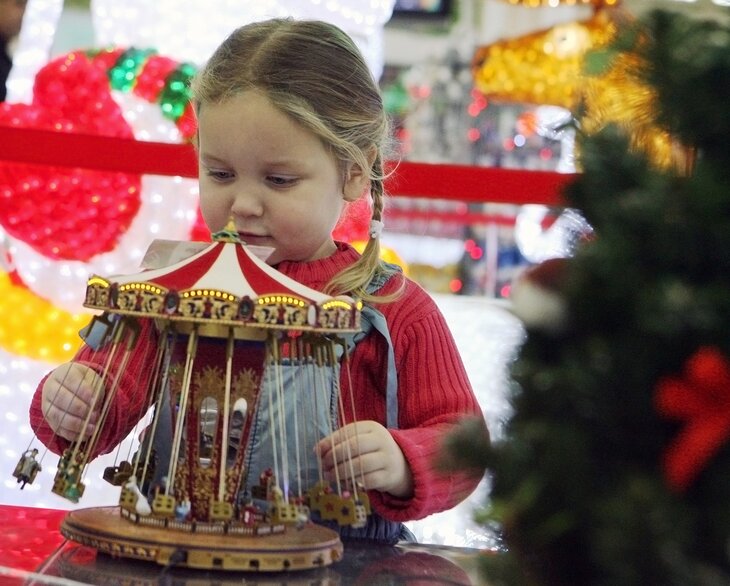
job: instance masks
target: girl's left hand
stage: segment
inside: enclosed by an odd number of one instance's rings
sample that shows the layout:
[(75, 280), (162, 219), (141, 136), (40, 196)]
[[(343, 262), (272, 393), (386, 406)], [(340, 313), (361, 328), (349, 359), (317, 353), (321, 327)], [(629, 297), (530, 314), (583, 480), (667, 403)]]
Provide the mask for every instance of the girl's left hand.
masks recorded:
[[(351, 479), (353, 469), (356, 482), (362, 482), (365, 490), (379, 490), (400, 498), (409, 498), (413, 496), (413, 477), (409, 466), (402, 451), (387, 429), (376, 421), (361, 421), (346, 425), (319, 442), (316, 447), (317, 452), (321, 458), (325, 478), (329, 481), (335, 481), (338, 476), (342, 483)], [(335, 461), (338, 465), (335, 472)]]

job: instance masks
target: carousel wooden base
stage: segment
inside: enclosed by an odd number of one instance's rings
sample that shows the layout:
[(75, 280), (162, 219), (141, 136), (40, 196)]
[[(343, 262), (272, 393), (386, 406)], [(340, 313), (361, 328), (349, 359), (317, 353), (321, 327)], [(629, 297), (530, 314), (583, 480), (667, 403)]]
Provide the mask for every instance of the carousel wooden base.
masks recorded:
[(152, 561), (160, 565), (204, 569), (268, 572), (294, 571), (328, 566), (342, 558), (343, 546), (336, 532), (309, 522), (301, 527), (288, 527), (284, 533), (256, 537), (227, 534), (211, 534), (188, 532), (138, 525), (121, 517), (119, 507), (101, 507), (75, 510), (68, 513), (61, 524), (61, 533), (68, 539), (112, 556)]

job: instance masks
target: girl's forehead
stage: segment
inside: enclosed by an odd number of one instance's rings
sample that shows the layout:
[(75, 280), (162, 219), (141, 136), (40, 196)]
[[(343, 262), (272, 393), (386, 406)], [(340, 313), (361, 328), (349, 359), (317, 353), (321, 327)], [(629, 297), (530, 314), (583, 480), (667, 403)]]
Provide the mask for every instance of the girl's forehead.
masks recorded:
[(281, 126), (292, 125), (300, 126), (298, 122), (289, 114), (276, 105), (266, 94), (258, 90), (244, 90), (220, 101), (204, 103), (199, 106), (198, 111), (199, 118), (227, 118), (233, 123), (238, 121), (247, 123), (265, 121), (269, 124), (276, 124)]
[(292, 115), (284, 111), (272, 102), (265, 94), (255, 91), (246, 91), (220, 102), (204, 104), (200, 108), (198, 114), (199, 129), (201, 133), (223, 133), (230, 135), (240, 131), (255, 132), (262, 139), (301, 140), (320, 141), (319, 135), (301, 123)]
[(199, 147), (203, 156), (224, 159), (240, 158), (241, 156), (279, 162), (296, 160), (301, 161), (320, 157), (324, 154), (329, 160), (332, 156), (331, 148), (322, 141), (318, 135), (278, 108), (264, 94), (244, 92), (222, 102), (202, 105), (199, 111)]

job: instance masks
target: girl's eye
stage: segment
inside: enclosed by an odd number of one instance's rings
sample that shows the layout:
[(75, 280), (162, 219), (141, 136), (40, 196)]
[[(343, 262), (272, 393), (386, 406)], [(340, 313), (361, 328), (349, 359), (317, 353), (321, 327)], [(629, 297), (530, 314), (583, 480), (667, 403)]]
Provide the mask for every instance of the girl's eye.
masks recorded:
[(275, 186), (287, 186), (293, 184), (296, 180), (296, 178), (280, 176), (270, 175), (266, 177), (267, 181)]
[(221, 170), (208, 169), (206, 173), (208, 177), (210, 177), (217, 181), (224, 181), (229, 179), (234, 175), (230, 172)]

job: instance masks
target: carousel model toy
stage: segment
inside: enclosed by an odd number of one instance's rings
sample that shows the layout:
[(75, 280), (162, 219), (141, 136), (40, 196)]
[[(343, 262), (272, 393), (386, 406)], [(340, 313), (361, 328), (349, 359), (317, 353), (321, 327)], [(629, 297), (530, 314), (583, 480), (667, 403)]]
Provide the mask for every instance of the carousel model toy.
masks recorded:
[[(142, 273), (106, 278), (94, 276), (88, 280), (85, 307), (101, 311), (81, 333), (88, 346), (114, 368), (99, 373), (97, 396), (103, 396), (96, 425), (91, 424), (91, 410), (84, 423), (92, 431), (67, 447), (60, 459), (52, 491), (76, 504), (84, 494), (84, 470), (98, 450), (97, 440), (143, 328), (156, 328), (153, 367), (149, 373), (133, 373), (145, 390), (147, 425), (135, 455), (105, 470), (104, 479), (121, 488), (119, 506), (80, 509), (67, 513), (60, 530), (65, 537), (110, 555), (193, 568), (256, 571), (299, 570), (330, 565), (342, 557), (343, 547), (337, 531), (314, 522), (318, 519), (362, 528), (371, 509), (354, 464), (346, 466), (352, 473), (330, 485), (323, 477), (321, 464), (311, 446), (337, 428), (343, 406), (339, 391), (339, 368), (349, 368), (349, 341), (360, 331), (361, 303), (346, 296), (332, 297), (299, 284), (266, 264), (262, 257), (268, 251), (244, 245), (230, 224), (210, 244), (161, 241), (152, 244)], [(14, 473), (19, 482), (32, 482), (40, 466), (31, 449), (25, 452)]]

